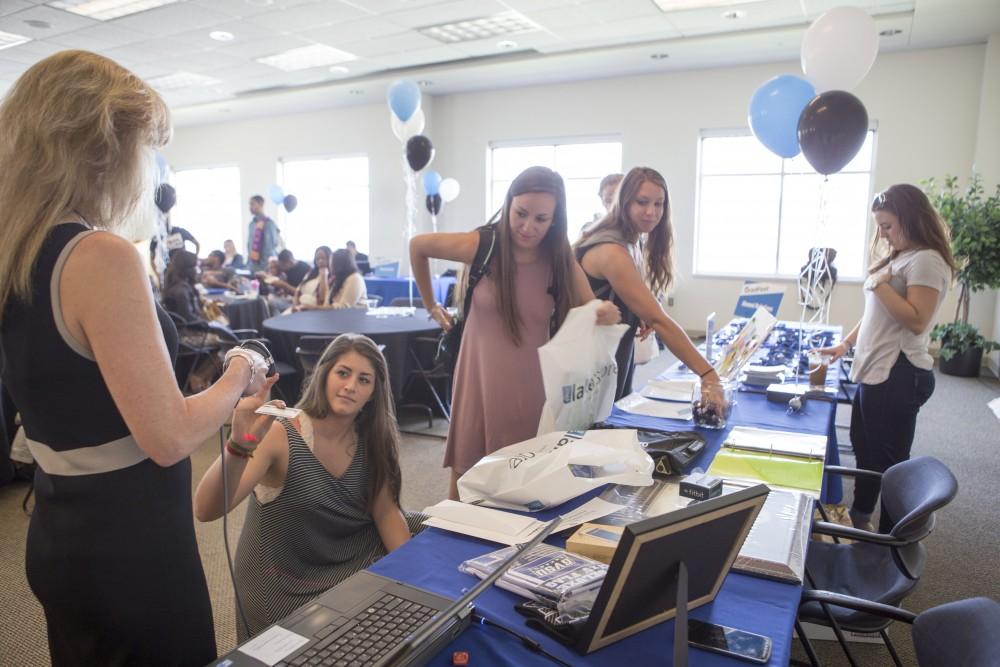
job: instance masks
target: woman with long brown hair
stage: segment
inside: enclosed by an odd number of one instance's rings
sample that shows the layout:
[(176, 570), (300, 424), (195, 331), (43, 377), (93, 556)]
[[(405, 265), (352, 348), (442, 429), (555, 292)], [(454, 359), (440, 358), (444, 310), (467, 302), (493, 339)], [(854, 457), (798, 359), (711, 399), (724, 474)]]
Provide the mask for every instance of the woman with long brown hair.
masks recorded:
[(28, 582), (45, 611), (52, 665), (202, 665), (216, 657), (211, 607), (195, 537), (191, 506), (191, 453), (220, 428), (241, 394), (266, 392), (276, 378), (264, 381), (267, 364), (260, 354), (240, 349), (218, 382), (198, 395), (183, 397), (173, 374), (178, 335), (167, 313), (155, 304), (143, 262), (130, 241), (151, 236), (156, 172), (153, 149), (166, 144), (171, 133), (168, 109), (158, 94), (138, 77), (107, 58), (83, 51), (64, 51), (41, 60), (23, 73), (0, 105), (0, 283), (0, 341), (2, 378), (21, 414), (29, 446), (38, 465), (34, 481), (36, 502), (27, 537), (26, 570)]
[[(195, 513), (200, 522), (217, 519), (251, 497), (235, 558), (238, 600), (242, 602), (242, 611), (237, 614), (237, 629), (240, 642), (290, 613), (294, 609), (405, 543), (419, 526), (421, 515), (404, 515), (400, 509), (401, 476), (398, 460), (399, 437), (385, 359), (376, 345), (367, 337), (345, 333), (334, 340), (322, 354), (297, 407), (303, 411), (297, 418), (274, 423), (274, 417), (253, 414), (264, 402), (261, 395), (242, 399), (233, 414), (235, 432), (248, 434), (239, 442), (231, 441), (224, 454), (226, 479), (224, 487), (222, 458), (216, 461), (199, 483), (195, 496)], [(224, 506), (223, 489), (229, 489), (228, 507)]]
[[(850, 435), (859, 468), (880, 472), (910, 457), (918, 411), (934, 391), (933, 359), (929, 353), (929, 331), (955, 274), (956, 264), (950, 250), (948, 229), (922, 190), (910, 184), (897, 184), (876, 195), (871, 208), (876, 229), (871, 248), (872, 263), (865, 285), (865, 308), (861, 321), (835, 346), (819, 350), (836, 360), (854, 348), (851, 378), (859, 386), (852, 405)], [(879, 481), (860, 477), (856, 481), (850, 516), (855, 527), (872, 530), (871, 519), (879, 493)], [(879, 532), (888, 532), (901, 517), (892, 517), (882, 508)]]
[[(455, 372), (452, 411), (444, 465), (452, 469), (449, 498), (458, 500), (457, 479), (483, 456), (498, 449), (535, 436), (545, 398), (537, 350), (563, 322), (569, 309), (595, 299), (582, 271), (574, 259), (567, 235), (566, 198), (562, 177), (546, 167), (531, 167), (516, 177), (509, 188), (503, 206), (483, 230), (496, 243), (486, 273), (473, 291), (471, 311), (464, 314), (466, 323)], [(410, 244), (411, 267), (422, 297), (433, 319), (448, 331), (455, 322), (433, 296), (429, 261), (432, 257), (472, 265), (484, 234), (476, 230), (471, 232), (425, 234), (414, 237)], [(614, 324), (620, 319), (616, 307), (605, 302), (598, 311), (598, 324)]]
[(575, 245), (576, 255), (597, 297), (611, 299), (621, 311), (623, 321), (630, 327), (623, 337), (616, 355), (619, 368), (617, 399), (632, 392), (634, 340), (641, 324), (643, 336), (655, 332), (671, 352), (702, 380), (703, 400), (716, 405), (721, 401), (718, 376), (711, 363), (701, 355), (683, 330), (663, 309), (660, 301), (673, 280), (672, 253), (673, 238), (667, 185), (659, 172), (647, 167), (637, 167), (630, 170), (620, 183), (610, 210), (600, 222), (588, 230)]

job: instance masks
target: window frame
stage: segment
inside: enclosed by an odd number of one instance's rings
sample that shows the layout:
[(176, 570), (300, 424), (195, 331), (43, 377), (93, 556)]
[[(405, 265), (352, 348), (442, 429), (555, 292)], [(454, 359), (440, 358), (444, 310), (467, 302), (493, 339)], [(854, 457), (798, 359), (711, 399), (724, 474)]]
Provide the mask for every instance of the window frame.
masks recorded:
[[(237, 245), (237, 253), (244, 254), (247, 241), (245, 237), (246, 231), (245, 223), (249, 218), (249, 213), (243, 200), (243, 170), (240, 162), (231, 162), (187, 164), (183, 166), (169, 165), (167, 176), (162, 180), (176, 188), (178, 186), (177, 179), (177, 174), (181, 172), (199, 170), (226, 169), (235, 169), (238, 177), (237, 199), (239, 203), (238, 210), (247, 213), (245, 217), (241, 215), (238, 220), (236, 235), (231, 237)], [(213, 250), (222, 248), (212, 248), (201, 245), (201, 256), (205, 257)], [(179, 224), (183, 229), (191, 230), (183, 224)], [(175, 223), (171, 217), (171, 226)], [(199, 238), (199, 243), (203, 240)]]
[[(733, 138), (753, 136), (752, 131), (747, 127), (733, 127), (729, 128), (708, 128), (699, 130), (697, 149), (693, 236), (692, 271), (692, 278), (767, 281), (773, 282), (780, 281), (794, 283), (798, 280), (797, 276), (777, 273), (780, 254), (781, 231), (783, 223), (784, 191), (785, 175), (797, 175), (808, 172), (786, 171), (786, 162), (793, 158), (781, 158), (781, 170), (777, 174), (781, 178), (779, 187), (777, 243), (774, 249), (774, 263), (775, 271), (770, 273), (726, 273), (715, 271), (703, 271), (698, 268), (702, 194), (702, 181), (704, 177), (702, 167), (703, 141), (707, 139), (733, 137)], [(871, 120), (866, 131), (872, 133), (872, 150), (870, 167), (867, 172), (855, 171), (850, 173), (869, 173), (868, 202), (874, 197), (875, 191), (874, 183), (877, 169), (878, 129), (878, 121)], [(865, 231), (861, 251), (864, 259), (861, 276), (838, 276), (838, 282), (849, 283), (862, 283), (866, 279), (868, 250), (870, 246), (873, 233), (873, 226), (866, 216)]]

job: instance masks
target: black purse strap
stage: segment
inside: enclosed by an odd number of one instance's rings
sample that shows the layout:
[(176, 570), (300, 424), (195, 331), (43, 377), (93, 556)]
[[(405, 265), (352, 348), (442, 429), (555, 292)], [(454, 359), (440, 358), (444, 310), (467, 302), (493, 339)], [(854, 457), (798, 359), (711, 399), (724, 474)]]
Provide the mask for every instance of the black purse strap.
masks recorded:
[(496, 224), (490, 224), (478, 229), (479, 235), (479, 241), (476, 254), (470, 269), (468, 282), (464, 299), (462, 315), (463, 319), (467, 318), (471, 308), (473, 291), (475, 287), (484, 275), (488, 274), (488, 267), (494, 252), (497, 237)]

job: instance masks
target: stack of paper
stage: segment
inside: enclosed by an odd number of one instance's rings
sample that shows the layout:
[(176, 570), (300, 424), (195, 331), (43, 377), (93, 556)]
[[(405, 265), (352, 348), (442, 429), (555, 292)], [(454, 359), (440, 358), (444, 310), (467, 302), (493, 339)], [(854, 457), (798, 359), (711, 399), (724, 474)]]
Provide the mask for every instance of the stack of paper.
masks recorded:
[(686, 420), (692, 420), (692, 411), (690, 401), (684, 403), (667, 401), (653, 400), (646, 398), (639, 393), (632, 393), (616, 402), (615, 406), (624, 411), (634, 414), (653, 417)]
[(808, 544), (813, 505), (812, 498), (800, 493), (772, 489), (743, 545), (733, 566), (734, 570), (761, 577), (802, 584), (805, 565), (805, 557)]
[(640, 392), (642, 396), (653, 399), (680, 402), (690, 403), (692, 399), (692, 394), (696, 381), (692, 379), (657, 379), (649, 382)]
[(765, 386), (775, 383), (782, 383), (785, 379), (785, 366), (780, 364), (771, 366), (757, 365), (750, 365), (746, 367), (745, 383), (754, 385)]
[(737, 426), (729, 433), (722, 446), (737, 449), (824, 460), (827, 446), (827, 437), (822, 435), (814, 435), (797, 432), (781, 431), (751, 427)]

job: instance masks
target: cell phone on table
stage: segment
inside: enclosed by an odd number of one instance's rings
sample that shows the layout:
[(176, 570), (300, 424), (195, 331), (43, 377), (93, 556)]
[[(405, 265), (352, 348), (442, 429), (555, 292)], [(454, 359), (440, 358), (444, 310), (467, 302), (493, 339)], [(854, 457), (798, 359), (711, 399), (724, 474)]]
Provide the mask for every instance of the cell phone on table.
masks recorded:
[(759, 634), (706, 622), (695, 619), (688, 619), (688, 641), (689, 645), (705, 650), (760, 664), (766, 664), (770, 659), (772, 648), (772, 642), (770, 638)]

